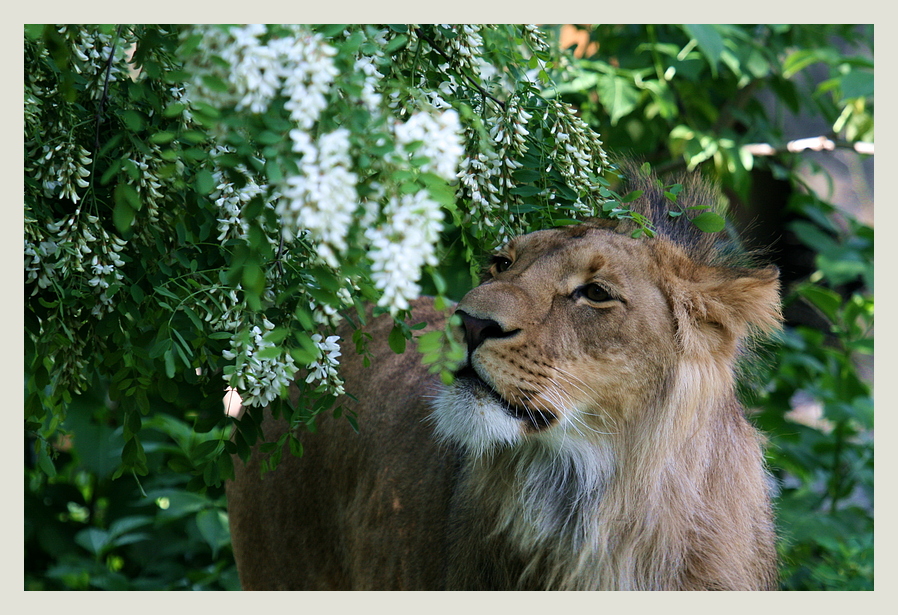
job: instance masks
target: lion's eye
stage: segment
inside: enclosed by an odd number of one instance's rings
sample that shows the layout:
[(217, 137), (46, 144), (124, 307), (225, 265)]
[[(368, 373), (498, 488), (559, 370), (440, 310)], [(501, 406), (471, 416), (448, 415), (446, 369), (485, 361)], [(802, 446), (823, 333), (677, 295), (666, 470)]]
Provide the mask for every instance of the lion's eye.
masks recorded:
[(594, 302), (603, 302), (612, 300), (613, 298), (608, 291), (601, 286), (593, 283), (594, 284), (589, 284), (583, 287), (581, 291), (583, 296), (588, 300)]
[(501, 256), (494, 256), (493, 259), (493, 265), (497, 273), (501, 273), (505, 271), (511, 267), (512, 262), (509, 258)]

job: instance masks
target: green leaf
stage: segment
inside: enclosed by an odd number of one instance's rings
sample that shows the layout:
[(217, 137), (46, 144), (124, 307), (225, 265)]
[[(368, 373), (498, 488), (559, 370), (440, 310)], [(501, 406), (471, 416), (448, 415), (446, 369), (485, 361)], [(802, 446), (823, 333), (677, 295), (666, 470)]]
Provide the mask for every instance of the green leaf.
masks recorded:
[(509, 190), (510, 195), (511, 194), (525, 197), (529, 197), (537, 195), (543, 192), (543, 189), (537, 186), (527, 185), (521, 185), (513, 188)]
[(783, 62), (783, 70), (782, 74), (784, 78), (789, 79), (808, 66), (818, 62), (832, 62), (835, 58), (835, 54), (826, 49), (800, 49), (790, 54)]
[(265, 171), (269, 181), (274, 184), (280, 183), (283, 179), (283, 174), (276, 160), (270, 159), (265, 162)]
[(149, 138), (149, 141), (154, 144), (161, 145), (169, 143), (174, 140), (175, 134), (167, 131), (163, 131), (152, 134)]
[(281, 348), (277, 346), (267, 346), (257, 352), (255, 356), (261, 359), (275, 359), (281, 356), (283, 352)]
[(45, 24), (25, 24), (24, 27), (25, 34), (28, 38), (32, 40), (36, 40), (40, 38), (44, 30)]
[(166, 376), (170, 379), (174, 378), (176, 373), (175, 364), (174, 350), (170, 345), (164, 353), (164, 357)]
[(872, 71), (852, 70), (841, 77), (840, 81), (841, 93), (842, 94), (841, 101), (857, 98), (865, 98), (873, 96), (874, 92), (874, 75)]
[(812, 284), (806, 284), (797, 289), (798, 294), (806, 299), (813, 305), (819, 309), (832, 323), (838, 322), (838, 311), (841, 304), (841, 296), (837, 293), (831, 290)]
[(187, 107), (187, 105), (180, 103), (171, 103), (163, 112), (163, 117), (167, 118), (171, 118), (176, 117), (181, 115)]
[(136, 436), (128, 440), (125, 444), (122, 450), (122, 461), (125, 466), (130, 467), (141, 467), (146, 465), (146, 458), (144, 448)]
[(323, 26), (318, 29), (319, 33), (326, 38), (330, 38), (338, 35), (348, 28), (348, 25), (344, 24), (332, 24)]
[(596, 87), (600, 101), (610, 115), (612, 126), (616, 125), (620, 119), (633, 111), (636, 107), (640, 98), (640, 92), (636, 89), (631, 80), (620, 76), (612, 74), (613, 75), (600, 75)]
[(37, 456), (38, 466), (43, 472), (47, 476), (51, 478), (55, 477), (57, 473), (55, 466), (47, 451), (46, 447), (42, 442), (38, 446)]
[(705, 212), (691, 219), (692, 224), (704, 232), (712, 233), (722, 231), (725, 227), (725, 219), (721, 216), (713, 212)]
[(438, 330), (425, 333), (417, 338), (418, 350), (423, 353), (431, 352), (439, 349), (441, 345), (443, 332)]
[(393, 53), (406, 45), (408, 41), (408, 36), (404, 34), (400, 34), (391, 40), (390, 40), (384, 49), (384, 53), (389, 54)]
[(294, 436), (289, 439), (289, 449), (292, 455), (298, 457), (302, 457), (304, 452), (302, 442)]
[(183, 517), (188, 515), (192, 515), (208, 507), (210, 503), (206, 497), (197, 493), (167, 489), (160, 489), (160, 490), (149, 492), (147, 496), (154, 499), (161, 498), (166, 498), (168, 501), (168, 507), (158, 512), (158, 516), (164, 519), (169, 520)]
[(95, 527), (89, 527), (77, 533), (74, 538), (76, 544), (84, 548), (95, 555), (100, 555), (105, 549), (109, 543), (111, 538), (109, 532)]
[(207, 509), (199, 512), (196, 517), (196, 524), (202, 537), (212, 550), (213, 557), (217, 557), (219, 549), (228, 542), (229, 536), (227, 521), (227, 515), (222, 511), (218, 509)]
[(120, 202), (125, 202), (132, 207), (135, 211), (139, 211), (142, 206), (142, 202), (138, 193), (132, 184), (124, 183), (118, 183), (114, 191), (114, 197), (117, 204)]
[(395, 354), (402, 354), (405, 350), (407, 340), (401, 327), (397, 324), (395, 324), (388, 337), (388, 344)]
[(126, 439), (130, 439), (132, 435), (137, 433), (141, 430), (142, 424), (142, 420), (139, 412), (131, 411), (126, 413), (123, 429)]
[(210, 439), (199, 444), (191, 451), (191, 458), (195, 463), (199, 463), (216, 454), (224, 448), (223, 442), (217, 439)]
[(135, 210), (124, 200), (117, 200), (113, 209), (113, 222), (118, 232), (124, 234), (129, 230), (133, 224), (136, 214)]
[(712, 75), (716, 77), (717, 73), (717, 67), (725, 48), (723, 38), (714, 25), (702, 24), (684, 24), (683, 27), (687, 34), (697, 42), (699, 48), (710, 64)]
[(126, 110), (121, 113), (121, 118), (122, 120), (130, 131), (136, 133), (141, 132), (144, 128), (145, 121), (144, 116), (142, 113), (132, 110)]
[(204, 195), (210, 194), (215, 188), (215, 181), (211, 172), (206, 169), (202, 169), (197, 172), (195, 179), (196, 188), (198, 193)]

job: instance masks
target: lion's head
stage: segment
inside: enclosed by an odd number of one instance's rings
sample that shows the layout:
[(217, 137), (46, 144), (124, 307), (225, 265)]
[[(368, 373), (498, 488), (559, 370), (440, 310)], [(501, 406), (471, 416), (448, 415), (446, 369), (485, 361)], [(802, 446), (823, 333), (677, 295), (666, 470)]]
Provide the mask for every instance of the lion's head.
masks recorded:
[[(575, 439), (594, 440), (619, 433), (676, 388), (675, 383), (689, 366), (707, 365), (709, 379), (718, 371), (730, 372), (742, 341), (752, 329), (769, 330), (779, 322), (777, 270), (773, 267), (756, 269), (737, 261), (732, 246), (692, 226), (686, 216), (670, 217), (663, 208), (657, 186), (646, 181), (643, 198), (634, 205), (655, 224), (657, 236), (632, 238), (633, 223), (597, 220), (516, 237), (494, 255), (480, 285), (466, 295), (457, 307), (461, 322), (458, 334), (468, 347), (467, 360), (453, 385), (441, 396), (434, 416), (438, 433), (476, 453), (534, 438), (545, 441)], [(700, 183), (692, 182), (688, 190), (698, 202), (713, 198)]]

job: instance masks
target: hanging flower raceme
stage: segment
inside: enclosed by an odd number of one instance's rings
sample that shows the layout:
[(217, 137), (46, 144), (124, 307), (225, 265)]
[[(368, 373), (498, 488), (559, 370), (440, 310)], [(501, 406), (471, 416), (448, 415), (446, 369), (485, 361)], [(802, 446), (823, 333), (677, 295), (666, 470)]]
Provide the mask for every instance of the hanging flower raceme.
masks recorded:
[(425, 157), (429, 160), (420, 167), (421, 171), (434, 173), (447, 180), (455, 179), (459, 161), (464, 152), (459, 136), (461, 129), (457, 112), (452, 109), (437, 113), (421, 111), (414, 113), (406, 122), (397, 124), (394, 129), (397, 145), (402, 152), (415, 142), (418, 146), (412, 155)]
[(359, 198), (356, 191), (357, 177), (351, 168), (349, 132), (343, 128), (323, 135), (314, 143), (307, 133), (297, 129), (289, 133), (294, 142), (293, 149), (302, 156), (299, 162), (299, 173), (287, 177), (281, 189), (282, 196), (275, 207), (282, 223), (282, 234), (289, 240), (303, 231), (308, 231), (320, 258), (330, 266), (336, 268), (340, 266), (340, 256), (347, 248), (346, 237), (355, 212), (359, 206)]
[(259, 355), (265, 350), (276, 346), (265, 339), (265, 334), (274, 329), (274, 324), (263, 318), (262, 327), (254, 325), (248, 331), (236, 332), (231, 341), (231, 349), (221, 352), (224, 358), (235, 363), (224, 368), (224, 377), (230, 386), (239, 391), (244, 406), (265, 406), (279, 396), (293, 380), (298, 369), (289, 353), (282, 353), (274, 357)]
[(319, 349), (320, 355), (318, 359), (307, 366), (308, 373), (305, 380), (307, 384), (317, 382), (322, 385), (334, 396), (344, 394), (343, 382), (338, 373), (339, 359), (341, 353), (338, 336), (331, 336), (324, 338), (319, 334), (314, 334), (311, 339)]
[[(253, 113), (263, 113), (276, 96), (281, 95), (287, 98), (285, 106), (292, 120), (304, 130), (310, 130), (327, 104), (326, 97), (338, 72), (333, 61), (335, 50), (318, 35), (301, 26), (294, 26), (288, 30), (288, 35), (270, 38), (268, 28), (260, 23), (238, 27), (208, 27), (201, 30), (202, 39), (201, 52), (194, 59), (191, 99), (206, 100), (222, 106), (234, 106), (237, 111), (248, 110)], [(228, 85), (227, 91), (210, 87), (207, 83), (210, 78)]]
[(89, 152), (81, 146), (67, 141), (54, 146), (44, 145), (38, 163), (33, 167), (25, 170), (34, 173), (33, 177), (42, 183), (45, 196), (50, 197), (58, 196), (76, 203), (81, 199), (81, 194), (89, 185), (87, 178), (91, 175), (89, 170), (92, 160)]
[(371, 244), (368, 255), (372, 263), (372, 277), (376, 289), (382, 293), (377, 305), (388, 308), (392, 315), (409, 308), (409, 302), (420, 294), (419, 280), (424, 265), (437, 265), (435, 248), (442, 226), (443, 213), (439, 205), (429, 197), (428, 192), (423, 191), (391, 198), (383, 211), (386, 221), (380, 225), (367, 229), (365, 236)]

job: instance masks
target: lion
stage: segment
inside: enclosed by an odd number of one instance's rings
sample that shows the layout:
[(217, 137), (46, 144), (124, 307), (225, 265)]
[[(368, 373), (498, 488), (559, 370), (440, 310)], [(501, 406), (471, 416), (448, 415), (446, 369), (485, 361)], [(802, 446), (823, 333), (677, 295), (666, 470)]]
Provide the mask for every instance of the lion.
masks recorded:
[[(694, 205), (716, 205), (716, 193), (700, 180), (687, 180), (679, 216), (674, 218), (655, 178), (637, 178), (643, 196), (629, 206), (654, 223), (655, 236), (634, 238), (632, 220), (591, 220), (516, 237), (495, 254), (481, 282), (454, 307), (467, 356), (450, 386), (441, 386), (412, 351), (397, 355), (385, 343), (393, 322), (385, 316), (369, 322), (371, 366), (365, 369), (362, 358), (345, 352), (342, 373), (358, 416), (359, 434), (345, 420), (322, 419), (317, 433), (303, 436), (304, 456), (287, 458), (261, 479), (257, 454), (245, 465), (235, 457), (236, 478), (227, 485), (230, 525), (239, 575), (244, 589), (573, 590), (770, 590), (777, 586), (775, 536), (761, 436), (746, 418), (735, 392), (737, 364), (755, 336), (777, 330), (781, 321), (777, 268), (756, 266), (735, 250), (726, 233), (703, 233), (688, 221)], [(452, 311), (438, 312), (428, 298), (413, 303), (412, 320), (427, 322), (426, 331), (443, 328)], [(288, 426), (270, 419), (264, 426), (266, 440), (276, 440)]]

